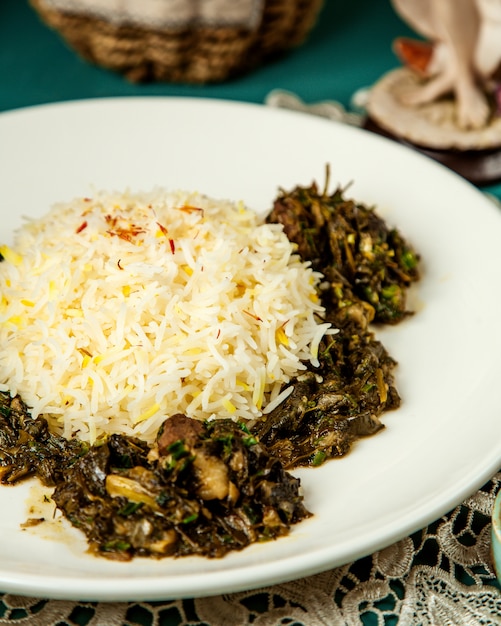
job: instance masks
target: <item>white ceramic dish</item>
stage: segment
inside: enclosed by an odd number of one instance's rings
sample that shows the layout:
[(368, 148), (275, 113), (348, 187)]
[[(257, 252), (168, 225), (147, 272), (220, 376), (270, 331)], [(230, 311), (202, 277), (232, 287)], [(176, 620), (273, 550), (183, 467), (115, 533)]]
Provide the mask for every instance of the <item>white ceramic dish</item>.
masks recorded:
[(8, 243), (23, 214), (38, 215), (53, 202), (91, 193), (92, 187), (148, 189), (156, 185), (200, 190), (210, 195), (243, 200), (258, 210), (268, 210), (279, 186), (287, 188), (317, 179), (323, 185), (325, 163), (331, 163), (332, 185), (353, 183), (348, 195), (373, 205), (408, 237), (422, 254), (424, 276), (415, 293), (416, 316), (378, 335), (400, 363), (395, 375), (403, 401), (401, 409), (384, 417), (387, 428), (375, 437), (361, 441), (349, 456), (314, 470), (300, 470), (308, 506), (315, 516), (294, 528), (289, 538), (254, 546), (220, 560), (190, 558), (156, 561), (139, 559), (129, 563), (110, 562), (85, 554), (85, 543), (77, 531), (55, 523), (22, 532), (19, 525), (27, 518), (27, 502), (34, 500), (32, 485), (0, 489), (0, 590), (56, 598), (104, 600), (138, 600), (189, 597), (249, 589), (318, 572), (371, 553), (438, 518), (483, 484), (501, 465), (501, 429), (499, 389), (501, 249), (501, 214), (479, 191), (440, 166), (400, 146), (360, 130), (300, 114), (251, 105), (208, 100), (154, 98), (84, 101), (16, 111), (0, 114), (0, 241)]

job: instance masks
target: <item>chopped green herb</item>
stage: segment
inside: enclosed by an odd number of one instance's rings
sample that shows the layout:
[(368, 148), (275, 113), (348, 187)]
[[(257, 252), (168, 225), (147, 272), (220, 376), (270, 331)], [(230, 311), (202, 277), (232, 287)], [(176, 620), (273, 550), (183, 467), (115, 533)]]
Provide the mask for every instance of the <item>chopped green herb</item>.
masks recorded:
[(125, 517), (133, 514), (134, 513), (143, 506), (143, 502), (135, 502), (130, 501), (120, 509), (116, 512), (120, 515)]

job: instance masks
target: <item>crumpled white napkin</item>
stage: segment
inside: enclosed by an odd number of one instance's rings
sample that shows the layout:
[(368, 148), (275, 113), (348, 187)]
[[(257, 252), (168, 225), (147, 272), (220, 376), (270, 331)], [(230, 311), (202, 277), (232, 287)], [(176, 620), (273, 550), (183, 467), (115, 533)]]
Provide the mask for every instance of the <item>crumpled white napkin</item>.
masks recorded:
[(85, 15), (101, 18), (116, 24), (130, 24), (153, 28), (180, 28), (194, 25), (201, 26), (233, 26), (251, 29), (257, 26), (262, 15), (264, 0), (43, 0), (44, 4), (49, 8), (70, 13)]

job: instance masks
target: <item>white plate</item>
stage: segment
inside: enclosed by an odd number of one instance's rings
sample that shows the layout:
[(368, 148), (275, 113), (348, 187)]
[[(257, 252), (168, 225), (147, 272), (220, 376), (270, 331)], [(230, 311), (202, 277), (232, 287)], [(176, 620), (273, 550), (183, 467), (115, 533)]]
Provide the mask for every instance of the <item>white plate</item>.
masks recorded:
[(90, 193), (93, 187), (146, 190), (156, 185), (199, 190), (213, 196), (242, 199), (257, 210), (268, 210), (279, 186), (287, 188), (317, 180), (323, 184), (325, 163), (331, 163), (333, 185), (354, 182), (348, 195), (377, 207), (389, 222), (399, 227), (422, 254), (424, 277), (415, 294), (419, 314), (379, 335), (399, 364), (395, 377), (403, 399), (402, 408), (383, 417), (387, 428), (377, 436), (361, 441), (347, 458), (331, 462), (318, 469), (300, 471), (308, 506), (315, 516), (295, 527), (289, 537), (248, 548), (217, 561), (193, 557), (158, 561), (139, 559), (124, 565), (86, 555), (84, 542), (77, 531), (52, 527), (22, 531), (18, 525), (26, 518), (31, 486), (0, 488), (0, 590), (17, 593), (67, 599), (120, 600), (166, 599), (225, 593), (281, 582), (341, 565), (392, 543), (441, 516), (487, 481), (501, 466), (500, 356), (501, 215), (483, 195), (463, 180), (420, 155), (374, 135), (325, 120), (259, 106), (208, 100), (158, 98), (84, 101), (9, 112), (0, 116), (0, 242), (9, 242), (22, 214), (35, 215), (45, 212), (52, 202)]

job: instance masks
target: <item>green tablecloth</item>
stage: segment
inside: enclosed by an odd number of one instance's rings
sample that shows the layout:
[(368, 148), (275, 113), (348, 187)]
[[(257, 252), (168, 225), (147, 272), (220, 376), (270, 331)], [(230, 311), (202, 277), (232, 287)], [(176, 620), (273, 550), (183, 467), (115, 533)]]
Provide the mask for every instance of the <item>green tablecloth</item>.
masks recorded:
[[(416, 583), (416, 564), (430, 573), (441, 571), (433, 597), (445, 625), (450, 607), (465, 602), (464, 614), (471, 624), (481, 623), (482, 609), (471, 609), (472, 598), (479, 598), (479, 607), (487, 602), (492, 625), (501, 617), (501, 599), (484, 544), (489, 525), (488, 507), (482, 511), (480, 502), (491, 502), (500, 482), (499, 474), (482, 492), (433, 526), (425, 529), (383, 556), (378, 555), (293, 585), (282, 585), (259, 592), (209, 600), (125, 605), (77, 604), (0, 596), (0, 623), (53, 625), (58, 624), (152, 624), (169, 626), (176, 624), (298, 624), (392, 623), (418, 624), (417, 617), (410, 616), (406, 596), (423, 590), (425, 585)], [(294, 93), (307, 103), (333, 99), (348, 107), (355, 91), (371, 85), (385, 72), (398, 64), (391, 50), (392, 38), (411, 33), (393, 11), (389, 1), (361, 0), (354, 2), (327, 0), (316, 26), (303, 46), (247, 75), (223, 84), (203, 86), (166, 84), (132, 84), (112, 72), (87, 64), (63, 43), (58, 35), (44, 26), (25, 0), (0, 0), (0, 111), (53, 102), (95, 97), (156, 95), (218, 98), (263, 103), (272, 89), (283, 89)], [(453, 532), (455, 537), (469, 533), (473, 544), (477, 545), (486, 563), (454, 564), (443, 574), (447, 548), (443, 528), (455, 525), (462, 528)], [(345, 601), (356, 584), (367, 585), (366, 605), (350, 610)], [(408, 557), (407, 567), (389, 574), (383, 563), (401, 561), (406, 553)], [(501, 184), (491, 186), (485, 189), (501, 199)]]
[(0, 110), (56, 101), (103, 96), (160, 95), (222, 98), (261, 103), (272, 88), (281, 88), (295, 92), (308, 101), (334, 98), (346, 104), (355, 90), (364, 85), (369, 85), (396, 62), (390, 47), (392, 37), (407, 29), (393, 13), (388, 2), (327, 0), (316, 27), (304, 45), (285, 57), (237, 80), (220, 85), (203, 86), (165, 85), (134, 85), (107, 71), (85, 64), (69, 50), (57, 35), (43, 26), (35, 13), (29, 8), (27, 0), (2, 0), (0, 4)]

